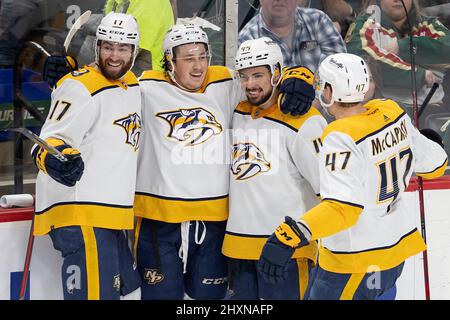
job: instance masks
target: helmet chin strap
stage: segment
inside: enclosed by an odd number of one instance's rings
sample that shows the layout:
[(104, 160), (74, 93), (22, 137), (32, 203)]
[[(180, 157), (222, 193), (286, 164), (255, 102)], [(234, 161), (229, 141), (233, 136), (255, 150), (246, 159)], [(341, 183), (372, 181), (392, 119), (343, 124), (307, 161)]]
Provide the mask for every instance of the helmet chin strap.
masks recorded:
[(265, 101), (270, 101), (272, 98), (277, 87), (281, 81), (281, 76), (279, 77), (277, 82), (275, 84), (274, 81), (274, 75), (272, 75), (271, 79), (272, 91), (270, 97)]
[(331, 99), (329, 103), (325, 103), (322, 98), (323, 96), (321, 92), (318, 96), (318, 99), (321, 105), (325, 111), (329, 116), (333, 116), (328, 111), (330, 107), (334, 104), (334, 100), (332, 96)]

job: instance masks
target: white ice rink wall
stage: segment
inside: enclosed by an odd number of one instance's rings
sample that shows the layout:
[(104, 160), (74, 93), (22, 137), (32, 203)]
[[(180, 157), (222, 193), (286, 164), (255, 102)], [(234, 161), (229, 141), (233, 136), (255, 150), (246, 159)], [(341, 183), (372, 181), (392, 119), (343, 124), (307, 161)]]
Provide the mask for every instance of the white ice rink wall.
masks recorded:
[[(450, 177), (445, 177), (425, 183), (424, 200), (425, 204), (430, 288), (431, 299), (450, 299)], [(32, 208), (18, 209), (0, 210), (0, 299), (4, 300), (13, 299), (19, 295), (21, 274), (23, 267), (31, 221)], [(29, 294), (31, 299), (62, 299), (62, 285), (60, 279), (61, 256), (53, 247), (49, 237), (36, 237), (32, 258), (29, 285), (30, 289)], [(425, 298), (422, 253), (406, 261), (403, 273), (397, 284), (397, 299), (420, 300)], [(414, 189), (414, 183), (412, 183), (406, 194), (412, 215), (417, 216), (417, 224), (420, 231), (420, 221), (418, 193)]]

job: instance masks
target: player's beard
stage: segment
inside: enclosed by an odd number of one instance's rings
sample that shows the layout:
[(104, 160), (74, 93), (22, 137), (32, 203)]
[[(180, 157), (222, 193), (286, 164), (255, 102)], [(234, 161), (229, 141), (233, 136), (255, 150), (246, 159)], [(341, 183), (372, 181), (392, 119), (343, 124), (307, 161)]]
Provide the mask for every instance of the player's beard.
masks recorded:
[(263, 104), (269, 100), (271, 98), (272, 92), (268, 92), (268, 93), (259, 99), (260, 100), (251, 98), (247, 95), (247, 99), (251, 104), (255, 106), (259, 106)]
[(123, 64), (121, 68), (118, 71), (114, 72), (109, 71), (107, 65), (106, 65), (108, 58), (107, 60), (99, 59), (99, 68), (104, 76), (108, 79), (112, 80), (116, 80), (121, 78), (127, 71), (131, 69), (132, 61), (132, 59), (129, 60), (128, 63)]

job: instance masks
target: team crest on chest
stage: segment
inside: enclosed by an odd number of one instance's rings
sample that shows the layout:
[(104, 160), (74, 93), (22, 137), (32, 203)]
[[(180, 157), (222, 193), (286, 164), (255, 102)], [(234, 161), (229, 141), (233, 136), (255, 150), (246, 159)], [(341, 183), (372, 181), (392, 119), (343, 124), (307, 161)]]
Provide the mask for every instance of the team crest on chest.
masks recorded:
[(196, 108), (184, 109), (180, 109), (172, 111), (158, 112), (156, 116), (165, 120), (169, 124), (170, 128), (169, 134), (167, 135), (169, 138), (173, 138), (181, 142), (185, 142), (187, 147), (203, 143), (213, 136), (222, 133), (222, 125), (218, 122), (213, 114), (201, 107)]
[(113, 124), (121, 126), (125, 130), (126, 134), (126, 139), (124, 143), (129, 144), (133, 147), (135, 151), (139, 148), (139, 143), (142, 127), (142, 121), (140, 116), (136, 112), (127, 116), (114, 121)]
[(270, 163), (266, 160), (264, 155), (258, 147), (252, 143), (239, 143), (233, 145), (232, 152), (232, 164), (231, 169), (232, 173), (236, 176), (236, 180), (243, 180), (251, 178), (257, 175), (261, 172), (265, 172), (269, 171), (271, 167)]

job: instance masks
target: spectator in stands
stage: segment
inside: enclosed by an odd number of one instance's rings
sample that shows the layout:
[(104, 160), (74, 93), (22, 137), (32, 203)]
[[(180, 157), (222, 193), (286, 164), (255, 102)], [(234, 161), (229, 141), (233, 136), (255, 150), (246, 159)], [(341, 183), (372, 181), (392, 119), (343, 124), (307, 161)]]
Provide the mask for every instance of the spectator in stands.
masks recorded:
[[(376, 61), (378, 72), (383, 75), (383, 83), (380, 89), (383, 96), (394, 99), (404, 105), (407, 111), (412, 115), (411, 73), (410, 54), (407, 17), (400, 0), (381, 0), (377, 1), (367, 1), (363, 12), (349, 30), (345, 40), (348, 51), (359, 55), (367, 54)], [(434, 82), (442, 82), (443, 75), (450, 67), (450, 41), (449, 30), (437, 19), (421, 15), (417, 0), (404, 0), (410, 17), (416, 46), (416, 59), (417, 69), (416, 74), (418, 93), (418, 104), (421, 105)], [(439, 105), (444, 97), (442, 86), (439, 87), (430, 102), (428, 112), (433, 111), (430, 107)], [(379, 3), (380, 7), (368, 7), (375, 3)], [(366, 8), (375, 9), (367, 14)]]
[(282, 49), (285, 66), (303, 65), (315, 72), (320, 62), (327, 56), (334, 53), (346, 52), (345, 46), (342, 38), (327, 15), (321, 11), (316, 9), (297, 7), (297, 0), (260, 0), (261, 7), (258, 12), (244, 27), (239, 34), (239, 44), (246, 40), (259, 38), (265, 36), (274, 40)]
[(438, 17), (441, 22), (448, 28), (450, 28), (450, 4), (448, 0), (421, 0), (421, 2), (420, 2), (423, 7), (423, 11), (426, 15), (430, 16), (434, 16)]
[(23, 44), (24, 39), (31, 30), (38, 25), (42, 21), (34, 13), (39, 7), (39, 1), (33, 0), (20, 1), (2, 0), (0, 3), (0, 68), (12, 68), (14, 65), (15, 59)]
[(297, 5), (301, 7), (313, 8), (318, 9), (326, 13), (330, 18), (332, 20), (335, 27), (343, 38), (345, 36), (349, 27), (355, 20), (356, 14), (352, 4), (345, 0), (298, 0)]

